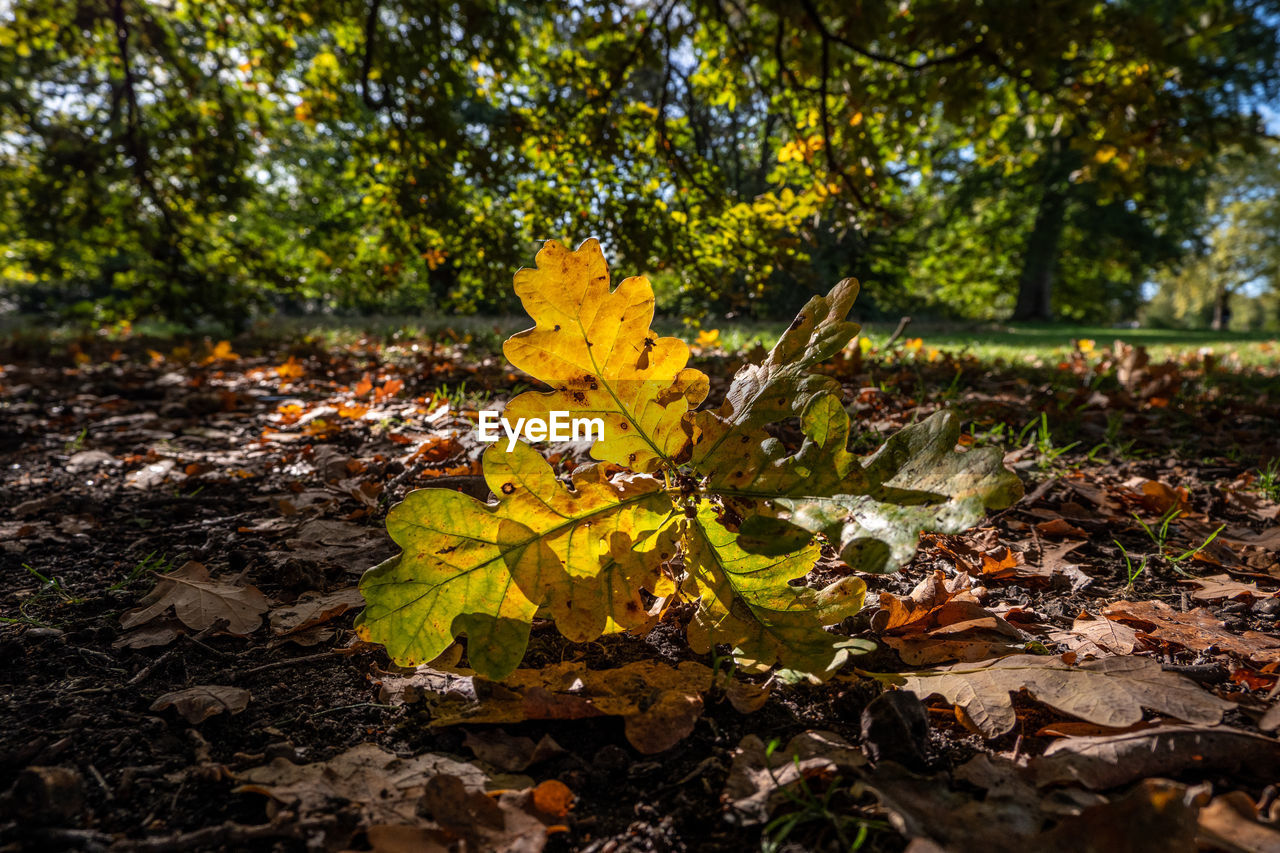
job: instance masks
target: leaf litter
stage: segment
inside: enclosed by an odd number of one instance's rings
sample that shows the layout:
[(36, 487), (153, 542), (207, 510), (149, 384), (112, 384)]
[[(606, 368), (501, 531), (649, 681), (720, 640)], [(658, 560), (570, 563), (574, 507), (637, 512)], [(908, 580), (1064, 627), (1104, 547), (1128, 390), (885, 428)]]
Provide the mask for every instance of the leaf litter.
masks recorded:
[[(959, 446), (987, 445), (986, 431), (1003, 424), (1015, 436), (1036, 406), (1046, 410), (1055, 443), (1086, 442), (1051, 464), (1032, 447), (1011, 456), (1029, 496), (972, 532), (926, 537), (900, 575), (862, 575), (871, 605), (822, 631), (879, 644), (852, 664), (864, 672), (933, 681), (986, 662), (1031, 657), (1027, 678), (987, 686), (987, 731), (1014, 720), (1002, 735), (975, 737), (940, 693), (896, 726), (859, 724), (882, 682), (850, 671), (822, 685), (726, 676), (687, 645), (688, 608), (643, 590), (635, 629), (583, 644), (565, 641), (535, 616), (524, 669), (568, 676), (568, 683), (533, 675), (480, 685), (460, 659), (431, 675), (402, 672), (352, 633), (352, 588), (360, 571), (387, 556), (381, 515), (412, 487), (437, 483), (487, 499), (473, 427), (478, 400), (455, 392), (463, 382), (499, 407), (518, 381), (501, 358), (457, 333), (424, 340), (365, 339), (340, 347), (190, 341), (187, 350), (92, 362), (8, 356), (2, 383), (5, 446), (0, 556), (8, 578), (0, 640), (9, 663), (0, 765), (19, 785), (0, 798), (0, 836), (42, 849), (84, 843), (138, 850), (350, 842), (359, 850), (459, 845), (733, 850), (755, 847), (772, 821), (809, 814), (805, 790), (872, 826), (873, 843), (896, 850), (914, 838), (922, 849), (1144, 849), (1144, 843), (1266, 850), (1280, 816), (1266, 778), (1276, 730), (1280, 558), (1274, 502), (1261, 495), (1254, 472), (1276, 455), (1274, 374), (1190, 355), (1163, 367), (1122, 346), (1046, 363), (996, 366), (926, 349), (842, 350), (828, 368), (866, 454), (880, 437), (930, 415), (958, 374)], [(232, 788), (287, 783), (230, 779), (263, 767), (322, 767), (362, 743), (374, 744), (373, 785), (396, 779), (394, 762), (439, 755), (457, 763), (449, 773), (423, 771), (410, 785), (422, 804), (429, 779), (490, 779), (486, 784), (434, 782), (432, 806), (374, 822), (356, 789), (312, 801)], [(775, 773), (800, 761), (824, 762), (783, 794), (768, 793), (747, 823), (721, 795), (743, 738), (755, 737)], [(189, 722), (177, 705), (150, 710), (160, 696), (223, 688), (250, 693), (246, 706)], [(858, 763), (886, 730), (909, 732), (922, 764), (906, 772), (885, 756)], [(1083, 690), (1102, 704), (1071, 713), (1053, 705), (1055, 683), (1085, 673), (1107, 685)], [(718, 350), (692, 359), (717, 395), (730, 387), (740, 356)], [(628, 720), (656, 707), (659, 752), (641, 752), (628, 738)], [(667, 667), (642, 689), (592, 675), (638, 663)], [(834, 551), (817, 558), (804, 582), (818, 589), (847, 577)], [(592, 462), (585, 448), (557, 447), (547, 458), (557, 479)], [(792, 455), (811, 439), (797, 422), (781, 422), (770, 433)], [(391, 677), (419, 679), (411, 703), (383, 693)], [(796, 823), (799, 843), (822, 843), (823, 822)], [(1110, 420), (1133, 452), (1105, 446)], [(892, 644), (930, 648), (911, 664)], [(509, 795), (483, 792), (495, 778), (514, 783)], [(913, 618), (888, 628), (880, 623), (900, 607)], [(807, 731), (823, 732), (825, 746), (805, 747)], [(435, 706), (459, 716), (436, 726)], [(685, 662), (709, 669), (685, 679)], [(922, 582), (939, 591), (913, 600)], [(304, 649), (287, 637), (317, 638)]]

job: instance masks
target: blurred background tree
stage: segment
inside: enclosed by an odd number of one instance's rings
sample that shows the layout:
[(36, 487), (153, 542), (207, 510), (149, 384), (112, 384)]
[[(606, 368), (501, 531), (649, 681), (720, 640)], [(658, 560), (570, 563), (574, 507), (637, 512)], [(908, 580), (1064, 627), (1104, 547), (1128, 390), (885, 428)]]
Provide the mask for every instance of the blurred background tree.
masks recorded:
[[(863, 316), (908, 312), (980, 319), (1127, 321), (1154, 289), (1147, 317), (1169, 323), (1280, 322), (1265, 306), (1277, 288), (1273, 250), (1275, 159), (1259, 107), (1280, 94), (1280, 0), (860, 2), (856, 0), (652, 0), (553, 4), (466, 0), (281, 0), (13, 0), (0, 27), (0, 293), (21, 310), (101, 322), (151, 315), (186, 324), (212, 319), (233, 326), (267, 311), (508, 311), (510, 275), (545, 238), (602, 237), (617, 269), (652, 276), (662, 305), (690, 317), (779, 315), (846, 274), (867, 280)], [(1231, 310), (1244, 297), (1257, 311)]]
[(1184, 328), (1240, 329), (1257, 328), (1280, 317), (1280, 290), (1275, 286), (1280, 276), (1280, 148), (1273, 142), (1252, 155), (1237, 151), (1222, 158), (1215, 166), (1200, 230), (1175, 262), (1156, 272), (1154, 280), (1158, 288), (1143, 315), (1152, 324)]

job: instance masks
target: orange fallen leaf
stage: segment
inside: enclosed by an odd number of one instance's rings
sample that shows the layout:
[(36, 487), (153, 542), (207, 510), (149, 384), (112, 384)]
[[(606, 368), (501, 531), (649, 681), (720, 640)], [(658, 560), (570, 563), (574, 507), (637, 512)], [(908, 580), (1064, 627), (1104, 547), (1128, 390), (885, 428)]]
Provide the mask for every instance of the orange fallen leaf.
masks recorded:
[(278, 407), (276, 413), (282, 425), (290, 425), (294, 423), (304, 414), (304, 410), (302, 406), (297, 404), (286, 404)]
[(286, 362), (276, 367), (275, 370), (278, 376), (283, 379), (297, 379), (302, 377), (305, 372), (304, 366), (293, 356), (289, 356)]
[(982, 555), (982, 575), (997, 578), (1008, 578), (1016, 574), (1019, 567), (1025, 566), (1025, 561), (1021, 552), (1014, 551), (1006, 546), (1002, 546)]
[(553, 779), (542, 782), (533, 789), (532, 796), (533, 804), (537, 810), (549, 816), (556, 817), (565, 817), (571, 809), (575, 798), (571, 790), (563, 783)]
[(396, 378), (386, 380), (386, 382), (375, 392), (375, 402), (382, 402), (398, 393), (404, 386), (403, 380)]
[(1254, 631), (1233, 632), (1226, 630), (1225, 624), (1203, 608), (1182, 612), (1161, 601), (1132, 602), (1122, 601), (1105, 606), (1102, 614), (1109, 619), (1130, 623), (1139, 631), (1158, 641), (1165, 642), (1191, 649), (1206, 650), (1212, 647), (1219, 653), (1225, 652), (1247, 659), (1264, 660), (1280, 650), (1280, 638)]
[(1063, 518), (1057, 518), (1041, 522), (1035, 525), (1038, 532), (1044, 535), (1053, 537), (1088, 538), (1086, 532)]
[(219, 361), (235, 361), (240, 359), (240, 356), (234, 352), (230, 342), (226, 340), (221, 340), (212, 349), (210, 355), (204, 360), (203, 364), (209, 364)]

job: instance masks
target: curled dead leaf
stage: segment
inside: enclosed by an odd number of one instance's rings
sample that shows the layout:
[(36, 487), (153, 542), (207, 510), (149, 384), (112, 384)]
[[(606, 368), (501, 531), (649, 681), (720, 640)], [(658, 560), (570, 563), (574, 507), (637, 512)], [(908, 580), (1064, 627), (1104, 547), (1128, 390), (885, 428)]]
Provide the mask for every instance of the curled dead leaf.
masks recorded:
[(235, 790), (262, 794), (303, 814), (331, 810), (334, 802), (351, 803), (359, 809), (362, 824), (418, 824), (417, 808), (429, 780), (442, 774), (455, 778), (469, 791), (482, 791), (489, 779), (479, 768), (446, 756), (429, 753), (406, 758), (399, 757), (373, 744), (365, 743), (352, 748), (326, 761), (297, 765), (279, 757), (268, 764), (237, 773), (235, 778), (242, 784)]
[(280, 636), (306, 630), (335, 618), (348, 610), (363, 606), (364, 600), (357, 587), (352, 587), (331, 593), (306, 592), (302, 594), (294, 604), (277, 608), (270, 613), (269, 620), (272, 634)]
[(1133, 653), (1138, 644), (1137, 635), (1133, 629), (1125, 624), (1108, 619), (1093, 616), (1086, 611), (1075, 618), (1070, 631), (1052, 635), (1050, 638), (1064, 643), (1070, 650), (1083, 657), (1100, 657), (1108, 655), (1127, 655)]
[(1090, 737), (1070, 737), (1055, 742), (1031, 763), (1036, 784), (1041, 786), (1073, 782), (1095, 790), (1116, 787), (1144, 777), (1173, 775), (1191, 769), (1202, 772), (1242, 773), (1270, 778), (1274, 776), (1273, 768), (1280, 767), (1280, 741), (1225, 726), (1159, 726), (1118, 734)]
[(472, 723), (509, 723), (532, 719), (581, 719), (599, 716), (622, 717), (627, 740), (642, 753), (663, 752), (690, 734), (703, 711), (703, 696), (712, 686), (712, 671), (701, 663), (683, 662), (675, 667), (652, 661), (639, 661), (609, 670), (590, 670), (578, 663), (553, 664), (541, 669), (520, 669), (501, 682), (488, 681), (462, 669), (457, 675), (421, 669), (403, 685), (383, 683), (383, 688), (390, 691), (411, 689), (433, 707), (432, 726)]
[(1260, 850), (1269, 853), (1280, 850), (1280, 831), (1259, 821), (1257, 809), (1248, 795), (1240, 791), (1234, 791), (1214, 798), (1199, 814), (1200, 839), (1203, 844), (1232, 853), (1253, 853)]
[(880, 609), (873, 618), (871, 627), (884, 635), (882, 639), (910, 666), (921, 666), (950, 661), (980, 661), (1021, 652), (1030, 637), (1001, 617), (988, 610), (979, 603), (971, 588), (968, 575), (963, 574), (949, 580), (939, 571), (926, 578), (905, 599), (885, 592), (880, 595)]
[(1226, 599), (1255, 598), (1271, 597), (1272, 593), (1260, 591), (1255, 583), (1247, 583), (1235, 580), (1226, 573), (1212, 576), (1187, 579), (1181, 582), (1195, 585), (1196, 589), (1191, 593), (1191, 597), (1203, 601), (1214, 601)]
[(160, 711), (171, 707), (183, 716), (189, 723), (197, 724), (214, 715), (222, 713), (238, 714), (246, 709), (251, 698), (250, 691), (235, 687), (212, 685), (202, 685), (165, 694), (154, 701), (150, 707), (151, 711)]
[(550, 735), (544, 735), (536, 744), (531, 738), (508, 735), (500, 729), (491, 731), (470, 732), (465, 736), (464, 745), (472, 750), (477, 759), (506, 772), (520, 772), (532, 765), (566, 752)]

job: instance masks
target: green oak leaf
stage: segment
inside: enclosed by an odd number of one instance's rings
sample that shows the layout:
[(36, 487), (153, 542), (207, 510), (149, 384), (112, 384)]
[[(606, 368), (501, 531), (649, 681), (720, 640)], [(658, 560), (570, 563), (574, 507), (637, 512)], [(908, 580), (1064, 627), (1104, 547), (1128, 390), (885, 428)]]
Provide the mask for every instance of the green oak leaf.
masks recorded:
[[(1003, 465), (1003, 455), (998, 448), (978, 448), (962, 452), (955, 449), (960, 435), (959, 420), (944, 410), (895, 434), (860, 467), (858, 488), (824, 494), (814, 488), (811, 494), (797, 494), (804, 483), (795, 480), (765, 505), (769, 513), (752, 516), (743, 523), (743, 546), (761, 553), (775, 553), (781, 542), (794, 541), (801, 531), (824, 534), (851, 568), (867, 572), (889, 572), (910, 561), (915, 552), (920, 532), (959, 533), (979, 522), (987, 510), (1010, 506), (1022, 496), (1022, 482)], [(824, 406), (826, 413), (840, 419), (829, 406)], [(802, 458), (809, 443), (794, 458)]]
[(786, 667), (813, 673), (829, 673), (838, 668), (848, 656), (839, 637), (823, 629), (859, 612), (865, 598), (866, 584), (855, 576), (845, 577), (820, 590), (789, 583), (808, 575), (819, 555), (819, 548), (812, 542), (787, 554), (771, 556), (748, 553), (738, 545), (737, 534), (726, 527), (712, 505), (704, 502), (694, 518), (685, 521), (686, 593), (699, 601), (699, 608), (687, 632), (691, 648), (705, 654), (713, 644), (726, 644), (735, 649), (735, 658), (767, 667), (779, 660)]
[(460, 634), (468, 636), (468, 653), (473, 669), (496, 679), (515, 669), (523, 655), (534, 613), (545, 605), (566, 637), (579, 642), (595, 639), (608, 628), (614, 602), (638, 601), (638, 588), (660, 581), (656, 573), (600, 571), (616, 561), (609, 548), (617, 535), (625, 538), (628, 550), (653, 540), (675, 518), (672, 503), (657, 479), (640, 475), (611, 482), (600, 466), (587, 466), (575, 474), (571, 489), (560, 482), (544, 459), (529, 446), (519, 442), (511, 453), (494, 446), (484, 453), (485, 478), (499, 501), (488, 505), (461, 493), (438, 489), (416, 490), (388, 513), (387, 528), (403, 554), (367, 572), (360, 584), (368, 605), (356, 622), (361, 638), (383, 644), (398, 663), (409, 665), (433, 660)]
[(739, 475), (746, 468), (758, 468), (781, 457), (781, 446), (771, 446), (762, 426), (802, 412), (815, 396), (840, 390), (837, 379), (812, 372), (813, 367), (836, 354), (861, 331), (858, 325), (845, 319), (859, 290), (856, 279), (844, 279), (825, 296), (815, 296), (808, 301), (762, 362), (743, 366), (734, 377), (723, 404), (715, 411), (700, 411), (693, 416), (694, 438), (691, 465), (708, 477), (709, 486), (743, 487)]

